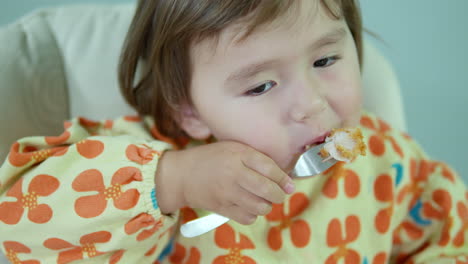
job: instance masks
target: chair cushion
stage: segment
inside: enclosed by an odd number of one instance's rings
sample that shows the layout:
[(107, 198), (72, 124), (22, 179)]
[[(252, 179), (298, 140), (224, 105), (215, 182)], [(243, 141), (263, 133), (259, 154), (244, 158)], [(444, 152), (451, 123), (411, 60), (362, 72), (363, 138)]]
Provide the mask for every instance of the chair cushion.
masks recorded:
[(19, 22), (0, 29), (0, 79), (0, 122), (2, 126), (0, 133), (0, 157), (2, 161), (9, 148), (10, 144), (16, 139), (27, 136), (40, 135), (47, 133), (59, 133), (62, 129), (62, 120), (69, 117), (67, 87), (59, 48), (54, 40), (54, 35), (51, 31), (45, 13), (40, 12), (33, 16), (26, 17)]
[(69, 6), (50, 9), (49, 23), (62, 54), (63, 64), (67, 82), (70, 101), (70, 116), (84, 116), (95, 119), (113, 118), (134, 112), (124, 101), (118, 89), (117, 68), (120, 53), (134, 10), (134, 4), (120, 4), (118, 5), (95, 5)]

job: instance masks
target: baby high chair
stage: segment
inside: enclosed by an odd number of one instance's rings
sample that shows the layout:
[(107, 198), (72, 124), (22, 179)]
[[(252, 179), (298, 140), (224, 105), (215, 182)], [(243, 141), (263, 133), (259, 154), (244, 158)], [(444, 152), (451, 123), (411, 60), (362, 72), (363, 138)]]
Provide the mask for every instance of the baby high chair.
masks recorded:
[[(18, 138), (35, 135), (59, 135), (63, 128), (63, 121), (78, 115), (97, 120), (111, 118), (134, 113), (132, 109), (126, 105), (118, 90), (117, 77), (117, 65), (120, 50), (134, 10), (134, 4), (119, 4), (117, 5), (87, 5), (52, 8), (37, 11), (20, 19), (14, 23), (0, 29), (0, 96), (0, 122), (2, 126), (0, 133), (0, 159), (3, 161), (12, 143)], [(364, 48), (363, 80), (364, 86), (364, 107), (386, 120), (395, 128), (406, 130), (399, 84), (389, 63), (369, 41), (365, 41)], [(8, 263), (3, 259), (0, 252), (0, 264)]]

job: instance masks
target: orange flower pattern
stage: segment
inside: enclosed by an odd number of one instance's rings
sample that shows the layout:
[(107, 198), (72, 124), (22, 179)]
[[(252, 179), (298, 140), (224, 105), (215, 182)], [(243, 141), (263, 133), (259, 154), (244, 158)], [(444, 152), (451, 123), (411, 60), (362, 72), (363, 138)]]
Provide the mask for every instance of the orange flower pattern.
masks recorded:
[(255, 249), (255, 245), (253, 243), (248, 237), (243, 234), (239, 234), (240, 239), (236, 242), (236, 232), (229, 224), (225, 224), (216, 229), (215, 234), (215, 244), (220, 248), (228, 250), (228, 253), (225, 255), (219, 256), (214, 259), (213, 264), (242, 264), (252, 264), (256, 263), (253, 259), (248, 256), (242, 254), (244, 250)]
[(380, 233), (385, 233), (389, 230), (394, 207), (393, 200), (394, 195), (393, 190), (393, 182), (391, 177), (387, 174), (381, 174), (376, 180), (374, 186), (374, 194), (377, 200), (383, 203), (387, 203), (387, 207), (380, 210), (375, 217), (375, 224), (376, 230)]
[(141, 241), (146, 239), (152, 236), (156, 232), (163, 226), (163, 218), (159, 219), (160, 220), (155, 220), (153, 216), (145, 213), (142, 213), (129, 221), (125, 226), (125, 232), (130, 235), (131, 235), (137, 232), (141, 229), (150, 227), (150, 229), (146, 229), (139, 233), (136, 238), (137, 241)]
[(402, 187), (398, 194), (397, 199), (398, 203), (402, 203), (405, 197), (409, 196), (411, 200), (408, 207), (411, 208), (416, 204), (417, 200), (424, 191), (424, 187), (427, 181), (430, 174), (434, 172), (436, 163), (431, 162), (426, 160), (422, 160), (419, 162), (411, 158), (410, 163), (410, 173), (411, 181), (407, 184)]
[(351, 198), (355, 197), (359, 194), (360, 190), (360, 181), (358, 175), (353, 171), (349, 169), (344, 168), (344, 162), (339, 162), (323, 173), (326, 175), (329, 175), (328, 179), (323, 188), (322, 193), (326, 196), (330, 198), (336, 198), (338, 194), (338, 184), (341, 179), (344, 181), (344, 190), (346, 195)]
[(112, 236), (110, 232), (104, 231), (100, 231), (88, 234), (81, 237), (78, 245), (74, 245), (64, 240), (57, 238), (52, 238), (48, 239), (43, 243), (46, 248), (53, 250), (59, 250), (60, 252), (57, 259), (57, 263), (62, 264), (69, 263), (78, 260), (84, 259), (85, 257), (90, 258), (98, 256), (103, 254), (106, 252), (101, 252), (96, 249), (96, 244), (109, 242)]
[(363, 116), (361, 119), (361, 125), (375, 132), (375, 134), (371, 135), (369, 139), (368, 145), (371, 153), (377, 156), (381, 156), (384, 155), (386, 148), (385, 142), (388, 141), (390, 142), (393, 149), (402, 159), (404, 155), (402, 149), (394, 138), (391, 133), (392, 131), (391, 127), (384, 121), (379, 119), (375, 121), (371, 119), (371, 118), (367, 116)]
[(369, 149), (368, 155), (350, 163), (340, 162), (321, 175), (303, 179), (295, 179), (296, 191), (288, 196), (282, 204), (273, 204), (271, 212), (258, 218), (253, 225), (244, 226), (231, 221), (204, 235), (194, 238), (184, 238), (178, 233), (179, 225), (207, 213), (202, 210), (185, 207), (169, 215), (163, 214), (159, 208), (154, 181), (158, 161), (164, 150), (212, 142), (191, 142), (186, 138), (171, 139), (160, 134), (149, 117), (127, 116), (114, 120), (95, 121), (80, 117), (64, 123), (64, 131), (58, 136), (24, 138), (17, 141), (11, 147), (9, 156), (0, 169), (0, 244), (8, 259), (13, 263), (63, 263), (90, 259), (104, 263), (156, 263), (160, 264), (237, 263), (343, 263), (350, 264), (417, 263), (419, 256), (451, 259), (455, 263), (466, 263), (468, 224), (468, 192), (455, 172), (443, 163), (430, 160), (407, 134), (392, 130), (388, 124), (371, 115), (364, 115), (361, 119), (362, 131)]
[(153, 160), (155, 155), (160, 156), (161, 156), (161, 153), (157, 151), (152, 149), (149, 146), (145, 145), (141, 146), (143, 147), (139, 147), (133, 144), (132, 144), (127, 147), (126, 151), (126, 155), (129, 160), (134, 161), (138, 163), (143, 165), (148, 163), (152, 161)]
[(20, 142), (16, 142), (11, 146), (10, 152), (8, 156), (8, 160), (10, 164), (16, 167), (22, 167), (32, 163), (32, 164), (36, 164), (41, 162), (54, 155), (63, 151), (67, 147), (56, 147), (48, 149), (37, 150), (36, 148), (32, 148), (26, 145), (22, 150)]
[(151, 134), (155, 139), (160, 140), (167, 143), (171, 144), (174, 149), (181, 149), (185, 147), (189, 142), (189, 139), (186, 137), (170, 138), (166, 136), (159, 132), (154, 124), (152, 124), (150, 130)]
[(182, 245), (178, 243), (176, 243), (174, 252), (169, 258), (169, 262), (172, 264), (201, 264), (200, 260), (201, 256), (200, 252), (197, 248), (193, 247), (192, 247), (188, 250)]
[(405, 220), (396, 228), (393, 234), (393, 243), (397, 245), (401, 245), (405, 239), (405, 238), (402, 237), (405, 236), (411, 240), (416, 240), (422, 238), (423, 234), (423, 229), (419, 227), (419, 226), (412, 222), (408, 221)]
[(289, 206), (289, 214), (284, 213), (284, 204), (273, 204), (272, 211), (264, 217), (269, 221), (274, 222), (279, 222), (279, 224), (270, 228), (268, 232), (268, 244), (271, 249), (275, 251), (280, 250), (282, 246), (282, 234), (284, 229), (289, 229), (291, 237), (291, 240), (296, 247), (304, 247), (310, 242), (311, 230), (308, 223), (303, 219), (298, 219), (303, 212), (309, 207), (309, 201), (306, 195), (302, 193), (296, 193), (291, 196)]
[(53, 176), (40, 174), (34, 177), (28, 187), (28, 192), (23, 194), (23, 179), (18, 180), (8, 191), (6, 194), (7, 197), (12, 197), (16, 199), (16, 201), (12, 202), (5, 201), (0, 203), (0, 221), (10, 225), (16, 225), (20, 220), (25, 210), (28, 210), (28, 219), (33, 222), (40, 224), (48, 222), (51, 219), (53, 212), (50, 206), (44, 203), (39, 203), (40, 197), (46, 197), (54, 193), (59, 188), (59, 181)]
[(189, 207), (182, 207), (180, 211), (181, 223), (185, 223), (195, 219), (198, 218), (198, 213), (197, 215), (196, 211)]
[(110, 258), (109, 263), (110, 264), (115, 264), (120, 262), (118, 261), (120, 261), (122, 257), (125, 252), (125, 250), (119, 250), (113, 254), (112, 255)]
[(5, 251), (6, 258), (12, 263), (15, 264), (40, 264), (41, 262), (37, 260), (29, 260), (21, 261), (18, 255), (18, 254), (27, 253), (31, 253), (31, 249), (23, 244), (18, 242), (12, 241), (4, 241), (3, 244)]
[(78, 153), (82, 156), (86, 158), (91, 159), (98, 157), (104, 150), (104, 145), (101, 141), (88, 139), (79, 142), (76, 144)]
[(335, 252), (327, 258), (325, 264), (333, 264), (338, 263), (340, 259), (344, 259), (345, 263), (350, 264), (357, 264), (361, 263), (361, 257), (359, 253), (355, 250), (348, 247), (358, 239), (360, 233), (361, 227), (359, 218), (355, 215), (351, 215), (346, 218), (344, 226), (344, 230), (345, 234), (342, 233), (342, 226), (340, 220), (336, 218), (332, 219), (328, 226), (327, 231), (327, 244), (329, 247), (336, 248)]
[(125, 167), (117, 170), (113, 176), (111, 182), (111, 186), (107, 187), (104, 184), (104, 179), (102, 173), (95, 169), (86, 170), (78, 175), (73, 182), (72, 186), (75, 191), (80, 192), (87, 192), (94, 191), (99, 193), (97, 194), (78, 198), (75, 203), (75, 210), (78, 215), (85, 218), (90, 218), (95, 217), (103, 213), (107, 205), (107, 200), (113, 200), (114, 206), (119, 209), (126, 210), (133, 208), (138, 202), (140, 194), (137, 189), (122, 190), (124, 186), (129, 184), (134, 181), (142, 181), (142, 176), (140, 170), (134, 167)]
[(441, 246), (446, 246), (450, 239), (450, 230), (453, 225), (453, 219), (450, 215), (452, 208), (452, 200), (451, 196), (447, 191), (442, 189), (439, 189), (433, 192), (433, 202), (436, 204), (434, 205), (428, 202), (424, 203), (423, 208), (425, 214), (428, 218), (438, 220), (444, 222), (441, 234), (441, 237), (438, 243)]
[(465, 237), (467, 236), (468, 232), (468, 206), (466, 202), (461, 201), (457, 203), (457, 211), (458, 215), (460, 218), (461, 222), (461, 226), (459, 230), (456, 234), (453, 242), (456, 247), (461, 247), (466, 246), (465, 241)]
[(388, 254), (385, 252), (381, 252), (377, 254), (373, 259), (372, 264), (386, 264), (387, 262)]

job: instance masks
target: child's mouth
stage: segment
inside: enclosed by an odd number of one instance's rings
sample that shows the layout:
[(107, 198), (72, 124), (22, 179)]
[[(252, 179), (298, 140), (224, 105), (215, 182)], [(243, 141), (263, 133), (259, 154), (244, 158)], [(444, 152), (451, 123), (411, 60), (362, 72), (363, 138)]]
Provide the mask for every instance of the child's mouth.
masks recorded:
[(325, 142), (326, 137), (328, 136), (329, 132), (326, 133), (316, 138), (311, 142), (313, 143), (306, 144), (303, 148), (303, 153), (311, 148), (316, 146)]

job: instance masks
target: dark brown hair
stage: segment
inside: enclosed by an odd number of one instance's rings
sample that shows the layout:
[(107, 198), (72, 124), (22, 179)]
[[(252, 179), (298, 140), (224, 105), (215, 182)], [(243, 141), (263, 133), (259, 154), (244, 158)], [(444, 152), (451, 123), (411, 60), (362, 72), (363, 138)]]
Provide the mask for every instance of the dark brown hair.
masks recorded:
[[(180, 104), (185, 103), (191, 104), (190, 91), (191, 75), (190, 48), (193, 43), (209, 37), (216, 37), (224, 29), (242, 19), (246, 19), (247, 30), (246, 37), (260, 26), (273, 21), (285, 13), (296, 0), (174, 0), (139, 0), (134, 17), (129, 29), (121, 56), (119, 68), (119, 80), (121, 92), (128, 103), (137, 110), (140, 115), (148, 115), (154, 118), (156, 129), (164, 136), (175, 138), (184, 134), (178, 126), (174, 118)], [(359, 7), (357, 0), (319, 0), (332, 17), (336, 19), (345, 19), (355, 41), (360, 62), (362, 62), (362, 25)]]

